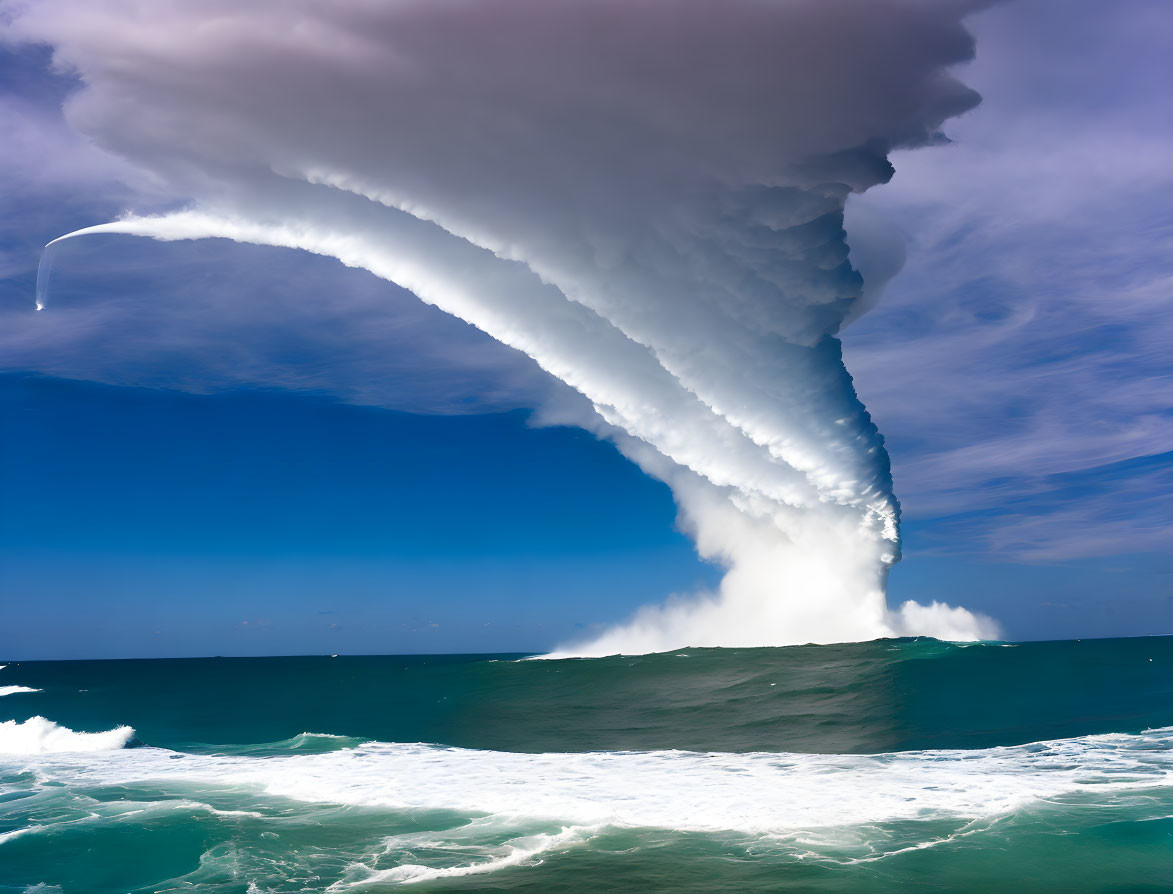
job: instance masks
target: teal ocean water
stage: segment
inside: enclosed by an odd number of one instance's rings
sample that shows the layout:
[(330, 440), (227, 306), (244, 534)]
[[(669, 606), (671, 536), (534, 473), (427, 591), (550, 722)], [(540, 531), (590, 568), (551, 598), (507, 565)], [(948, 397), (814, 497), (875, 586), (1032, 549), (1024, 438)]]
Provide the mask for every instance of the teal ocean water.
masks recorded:
[(0, 892), (224, 892), (383, 891), (410, 884), (424, 891), (1173, 891), (1173, 637), (1042, 643), (954, 645), (925, 639), (771, 649), (696, 649), (655, 656), (519, 661), (520, 656), (398, 656), (7, 663), (0, 682)]

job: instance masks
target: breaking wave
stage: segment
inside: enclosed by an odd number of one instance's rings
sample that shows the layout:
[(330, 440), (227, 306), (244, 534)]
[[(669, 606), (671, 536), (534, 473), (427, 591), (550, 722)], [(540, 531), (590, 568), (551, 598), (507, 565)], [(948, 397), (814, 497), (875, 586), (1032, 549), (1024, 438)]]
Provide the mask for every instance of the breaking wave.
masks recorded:
[(34, 716), (23, 722), (11, 720), (0, 723), (0, 755), (33, 755), (107, 751), (124, 748), (132, 739), (135, 731), (131, 727), (122, 726), (102, 732), (90, 733), (71, 730), (41, 716)]
[[(1173, 727), (1139, 734), (1110, 734), (977, 750), (940, 750), (869, 755), (775, 753), (617, 752), (532, 754), (468, 750), (435, 745), (371, 743), (345, 750), (305, 756), (243, 757), (185, 754), (152, 747), (113, 752), (128, 742), (133, 732), (125, 727), (105, 733), (81, 734), (66, 731), (62, 746), (21, 753), (86, 751), (110, 753), (98, 756), (38, 760), (37, 769), (70, 784), (180, 783), (202, 787), (247, 786), (271, 795), (302, 801), (399, 810), (449, 810), (464, 814), (528, 817), (582, 826), (654, 827), (684, 831), (778, 834), (807, 829), (939, 819), (982, 819), (1009, 813), (1034, 803), (1085, 792), (1117, 793), (1169, 786), (1173, 776)], [(34, 717), (38, 729), (50, 722)]]

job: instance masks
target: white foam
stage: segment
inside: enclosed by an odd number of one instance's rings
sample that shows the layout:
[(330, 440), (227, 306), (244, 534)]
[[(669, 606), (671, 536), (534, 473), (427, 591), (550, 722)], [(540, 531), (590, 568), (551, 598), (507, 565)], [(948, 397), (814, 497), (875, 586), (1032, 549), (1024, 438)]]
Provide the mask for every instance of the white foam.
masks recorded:
[(199, 801), (183, 799), (142, 802), (120, 802), (121, 806), (127, 808), (114, 815), (120, 818), (140, 814), (167, 812), (173, 811), (195, 813), (207, 813), (214, 816), (232, 818), (263, 818), (264, 814), (257, 811), (245, 810), (220, 809)]
[(27, 834), (38, 831), (41, 827), (39, 826), (32, 826), (30, 827), (20, 828), (3, 833), (0, 833), (0, 844), (4, 843)]
[(124, 799), (107, 802), (96, 802), (84, 797), (84, 812), (70, 819), (54, 819), (45, 823), (20, 828), (0, 834), (0, 844), (27, 835), (45, 831), (56, 832), (67, 826), (90, 825), (97, 823), (126, 820), (139, 821), (152, 815), (176, 812), (193, 814), (204, 813), (214, 816), (233, 819), (239, 818), (262, 819), (265, 815), (257, 811), (221, 809), (202, 802), (183, 798), (146, 801), (136, 801)]
[(0, 755), (31, 755), (82, 752), (97, 752), (123, 748), (134, 735), (132, 727), (124, 726), (97, 733), (76, 732), (40, 716), (35, 716), (23, 722), (11, 721), (0, 722)]
[(177, 802), (167, 802), (176, 809), (206, 812), (214, 816), (227, 817), (263, 818), (264, 814), (257, 811), (222, 809), (197, 801), (181, 801)]
[(1112, 792), (1169, 787), (1173, 778), (1173, 728), (1139, 735), (1093, 736), (1020, 746), (966, 751), (929, 751), (874, 755), (828, 755), (773, 753), (624, 752), (532, 754), (468, 750), (417, 744), (367, 744), (353, 749), (318, 754), (259, 757), (179, 754), (152, 747), (66, 758), (35, 758), (37, 770), (68, 782), (105, 784), (153, 781), (253, 787), (273, 795), (314, 802), (399, 809), (446, 809), (467, 814), (533, 818), (576, 826), (656, 827), (691, 831), (784, 834), (800, 830), (929, 819), (974, 820), (1004, 815), (1041, 801), (1095, 791), (1098, 798)]
[(0, 697), (20, 693), (33, 693), (43, 691), (39, 689), (18, 685), (10, 685), (8, 686), (0, 686)]
[(497, 855), (487, 860), (447, 867), (432, 867), (416, 864), (403, 864), (380, 870), (373, 869), (365, 864), (357, 862), (348, 867), (348, 877), (330, 886), (327, 891), (341, 891), (383, 883), (413, 884), (438, 879), (489, 873), (505, 868), (531, 862), (540, 855), (582, 843), (595, 831), (595, 827), (565, 827), (556, 833), (541, 833), (513, 839), (494, 849)]

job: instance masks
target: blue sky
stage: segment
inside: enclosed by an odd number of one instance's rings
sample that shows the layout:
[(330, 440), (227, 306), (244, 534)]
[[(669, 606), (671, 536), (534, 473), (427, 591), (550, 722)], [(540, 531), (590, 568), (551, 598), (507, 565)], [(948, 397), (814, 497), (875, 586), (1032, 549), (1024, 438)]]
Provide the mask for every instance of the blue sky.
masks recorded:
[(336, 401), (271, 391), (236, 391), (211, 396), (9, 375), (0, 380), (0, 403), (7, 421), (0, 481), (9, 507), (0, 526), (5, 600), (19, 622), (6, 626), (6, 651), (24, 654), (184, 654), (348, 651), (523, 650), (576, 633), (639, 602), (705, 581), (688, 540), (673, 530), (674, 507), (666, 487), (645, 477), (612, 448), (577, 428), (528, 428), (525, 411), (457, 416), (421, 415), (342, 405)]
[(944, 538), (996, 518), (976, 539), (992, 556), (1045, 562), (1134, 551), (1167, 551), (1170, 545), (1168, 498), (1173, 427), (1170, 416), (1170, 250), (1173, 246), (1173, 172), (1168, 162), (1173, 133), (1173, 109), (1157, 87), (1173, 76), (1168, 44), (1169, 6), (1133, 1), (1109, 9), (1088, 3), (1038, 2), (997, 6), (977, 19), (978, 55), (962, 76), (984, 95), (983, 105), (948, 126), (955, 143), (939, 151), (896, 153), (897, 179), (863, 198), (861, 204), (885, 212), (908, 237), (908, 262), (879, 307), (845, 335), (849, 362), (863, 398), (888, 436), (906, 509), (917, 518), (941, 520)]
[[(671, 493), (583, 430), (550, 425), (578, 399), (528, 359), (390, 284), (320, 257), (219, 241), (163, 244), (110, 235), (73, 240), (54, 251), (48, 312), (32, 310), (39, 247), (60, 234), (136, 210), (166, 208), (173, 199), (117, 160), (97, 151), (61, 121), (60, 105), (74, 83), (49, 71), (46, 53), (20, 48), (0, 57), (0, 117), (11, 137), (0, 150), (0, 512), (0, 653), (13, 658), (350, 652), (539, 650), (621, 619), (637, 607), (717, 580), (676, 527)], [(962, 75), (985, 102), (946, 128), (953, 145), (896, 154), (894, 182), (866, 194), (852, 213), (891, 233), (906, 261), (873, 310), (843, 332), (848, 369), (887, 441), (904, 513), (904, 560), (891, 574), (890, 599), (955, 602), (997, 617), (1011, 639), (1173, 633), (1173, 563), (1170, 539), (1173, 463), (1169, 381), (1173, 119), (1162, 85), (1171, 83), (1167, 5), (1019, 0), (974, 16), (979, 55)]]

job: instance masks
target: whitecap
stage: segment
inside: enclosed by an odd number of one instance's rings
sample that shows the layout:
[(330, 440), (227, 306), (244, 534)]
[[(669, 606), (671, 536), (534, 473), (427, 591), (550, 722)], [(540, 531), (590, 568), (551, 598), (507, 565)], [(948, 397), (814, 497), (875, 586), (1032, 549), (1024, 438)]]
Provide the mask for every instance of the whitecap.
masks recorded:
[(40, 692), (43, 690), (20, 685), (11, 685), (7, 686), (0, 686), (0, 697), (20, 693), (31, 693)]
[(76, 732), (41, 716), (34, 716), (22, 723), (11, 720), (0, 723), (0, 754), (33, 755), (78, 752), (98, 752), (123, 748), (134, 735), (134, 730), (127, 725), (97, 733)]

